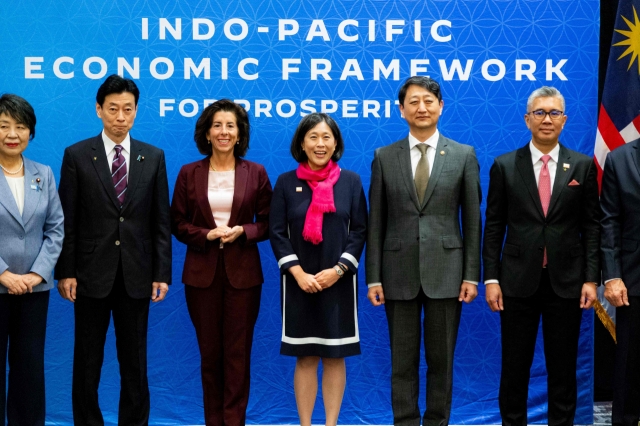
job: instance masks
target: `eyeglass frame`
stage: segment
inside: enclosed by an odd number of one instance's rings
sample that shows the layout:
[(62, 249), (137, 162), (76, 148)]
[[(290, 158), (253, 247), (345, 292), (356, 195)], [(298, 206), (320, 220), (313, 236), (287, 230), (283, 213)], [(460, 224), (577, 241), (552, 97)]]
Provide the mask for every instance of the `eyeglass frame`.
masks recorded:
[[(554, 121), (560, 120), (564, 115), (564, 111), (555, 109), (549, 110), (551, 111), (546, 111), (543, 109), (536, 109), (538, 110), (531, 111), (526, 114), (531, 114), (534, 119), (538, 121), (544, 121), (547, 115), (548, 115), (551, 120)], [(551, 114), (557, 112), (560, 114), (556, 117), (552, 116)], [(544, 115), (538, 115), (534, 114), (537, 112), (544, 112)]]

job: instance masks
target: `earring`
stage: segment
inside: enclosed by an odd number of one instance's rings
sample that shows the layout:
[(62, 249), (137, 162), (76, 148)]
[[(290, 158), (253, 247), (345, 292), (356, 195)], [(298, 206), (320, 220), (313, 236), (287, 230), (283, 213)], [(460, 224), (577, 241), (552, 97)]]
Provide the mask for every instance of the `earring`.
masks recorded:
[(239, 142), (236, 142), (236, 145), (239, 145)]

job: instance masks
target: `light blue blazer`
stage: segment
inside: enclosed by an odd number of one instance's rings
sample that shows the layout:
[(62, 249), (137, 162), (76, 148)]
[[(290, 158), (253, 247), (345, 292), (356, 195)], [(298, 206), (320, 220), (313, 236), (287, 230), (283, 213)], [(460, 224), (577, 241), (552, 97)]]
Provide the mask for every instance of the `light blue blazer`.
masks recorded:
[[(34, 272), (43, 277), (44, 281), (33, 289), (34, 292), (50, 290), (54, 285), (52, 272), (60, 254), (64, 235), (63, 214), (53, 174), (51, 168), (24, 158), (25, 194), (23, 213), (21, 216), (5, 177), (0, 174), (0, 274), (8, 269), (11, 273), (22, 274)], [(7, 288), (0, 284), (0, 294), (8, 293)]]

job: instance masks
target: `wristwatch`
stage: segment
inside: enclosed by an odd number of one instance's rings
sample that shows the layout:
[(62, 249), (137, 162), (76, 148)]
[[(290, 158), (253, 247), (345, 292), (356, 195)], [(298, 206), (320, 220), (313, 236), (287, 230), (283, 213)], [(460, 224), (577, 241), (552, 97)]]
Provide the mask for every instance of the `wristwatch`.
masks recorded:
[(337, 265), (332, 268), (336, 271), (336, 272), (339, 278), (342, 278), (344, 275), (344, 271)]

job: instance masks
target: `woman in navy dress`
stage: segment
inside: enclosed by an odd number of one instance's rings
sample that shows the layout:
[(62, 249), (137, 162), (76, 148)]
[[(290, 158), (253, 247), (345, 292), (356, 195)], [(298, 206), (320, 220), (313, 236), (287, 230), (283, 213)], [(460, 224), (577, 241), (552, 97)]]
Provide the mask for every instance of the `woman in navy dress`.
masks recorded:
[(366, 200), (359, 176), (353, 172), (340, 169), (336, 163), (343, 153), (344, 145), (339, 128), (332, 118), (322, 113), (312, 113), (302, 119), (291, 142), (291, 153), (299, 164), (298, 169), (283, 174), (277, 179), (271, 204), (270, 227), (270, 241), (281, 272), (282, 306), (282, 333), (281, 354), (297, 357), (294, 379), (294, 388), (301, 426), (310, 426), (317, 390), (317, 368), (321, 358), (323, 365), (322, 386), (327, 425), (336, 425), (346, 382), (346, 371), (344, 357), (360, 354), (360, 349), (357, 313), (357, 271), (366, 236), (367, 216)]

